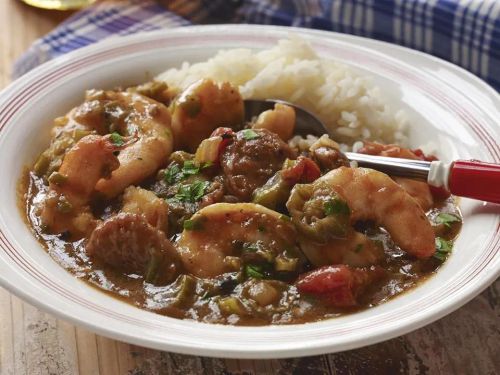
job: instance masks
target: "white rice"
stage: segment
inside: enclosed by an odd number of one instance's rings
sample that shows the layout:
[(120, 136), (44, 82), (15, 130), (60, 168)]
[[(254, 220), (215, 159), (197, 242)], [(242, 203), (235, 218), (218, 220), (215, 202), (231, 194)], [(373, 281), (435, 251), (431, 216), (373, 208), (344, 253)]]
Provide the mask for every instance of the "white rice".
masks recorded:
[(257, 52), (247, 49), (222, 50), (207, 61), (193, 64), (185, 63), (178, 69), (170, 69), (160, 74), (156, 79), (165, 81), (171, 86), (181, 89), (202, 78), (210, 78), (218, 82), (228, 81), (237, 86), (244, 99), (258, 99), (271, 98), (287, 100), (301, 106), (317, 115), (327, 126), (336, 141), (351, 145), (358, 140), (368, 140), (407, 145), (407, 119), (402, 111), (395, 112), (383, 99), (380, 89), (372, 84), (370, 78), (359, 74), (344, 64), (329, 60), (319, 58), (308, 43), (296, 37), (290, 39), (282, 40), (273, 48)]

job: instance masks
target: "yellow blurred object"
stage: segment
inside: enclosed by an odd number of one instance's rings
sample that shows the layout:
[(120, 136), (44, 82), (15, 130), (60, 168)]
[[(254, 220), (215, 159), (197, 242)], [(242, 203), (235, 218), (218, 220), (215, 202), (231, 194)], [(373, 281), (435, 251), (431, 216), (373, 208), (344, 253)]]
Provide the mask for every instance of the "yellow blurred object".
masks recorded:
[(97, 0), (20, 0), (25, 3), (33, 6), (46, 9), (63, 10), (79, 9), (91, 4)]

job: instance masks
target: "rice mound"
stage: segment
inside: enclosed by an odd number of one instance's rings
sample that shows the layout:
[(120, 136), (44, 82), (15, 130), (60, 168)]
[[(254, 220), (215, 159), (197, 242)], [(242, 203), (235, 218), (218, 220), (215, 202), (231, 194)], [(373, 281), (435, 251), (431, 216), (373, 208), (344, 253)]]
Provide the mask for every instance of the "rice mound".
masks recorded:
[(273, 48), (256, 52), (249, 49), (233, 49), (220, 51), (212, 58), (204, 62), (190, 64), (186, 62), (178, 69), (170, 69), (158, 75), (157, 80), (165, 81), (168, 85), (183, 89), (201, 78), (210, 78), (217, 82), (228, 81), (238, 87), (244, 99), (265, 99), (270, 98), (286, 100), (299, 105), (315, 114), (325, 123), (336, 141), (351, 145), (358, 140), (368, 140), (407, 145), (407, 119), (402, 111), (394, 112), (380, 95), (380, 89), (372, 84), (370, 78), (359, 74), (344, 64), (330, 60), (320, 59), (308, 43), (296, 36), (289, 39), (281, 40)]

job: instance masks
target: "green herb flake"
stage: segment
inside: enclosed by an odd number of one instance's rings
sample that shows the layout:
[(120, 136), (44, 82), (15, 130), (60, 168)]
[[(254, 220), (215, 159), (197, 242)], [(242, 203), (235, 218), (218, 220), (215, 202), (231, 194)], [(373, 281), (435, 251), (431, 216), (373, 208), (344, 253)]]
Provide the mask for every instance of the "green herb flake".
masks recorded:
[(461, 219), (457, 216), (453, 214), (445, 213), (441, 213), (437, 215), (436, 219), (436, 223), (439, 224), (444, 224), (445, 226), (450, 227), (450, 223), (457, 222), (461, 222)]
[(246, 265), (245, 268), (245, 273), (247, 277), (252, 278), (260, 279), (264, 278), (264, 275), (262, 271), (262, 267), (257, 265)]
[(183, 222), (183, 229), (188, 230), (198, 230), (202, 229), (202, 226), (200, 220), (190, 219), (188, 219)]
[(188, 185), (180, 185), (177, 194), (175, 194), (174, 198), (182, 202), (187, 202), (194, 203), (198, 201), (202, 198), (211, 182), (205, 181), (198, 181)]
[(175, 183), (179, 178), (180, 171), (181, 171), (179, 166), (176, 164), (174, 164), (166, 170), (165, 174), (164, 179), (166, 183), (171, 184)]
[(265, 232), (266, 230), (265, 226), (261, 225), (258, 226), (258, 231), (261, 232)]
[(251, 140), (256, 139), (260, 137), (260, 135), (253, 130), (251, 129), (246, 129), (241, 131), (245, 140)]
[(118, 133), (117, 132), (113, 132), (110, 136), (111, 142), (116, 146), (122, 146), (124, 143), (123, 137)]
[(325, 215), (327, 216), (334, 215), (350, 215), (351, 212), (349, 207), (345, 201), (338, 198), (334, 198), (329, 200), (324, 203), (324, 207), (323, 207)]
[(244, 243), (243, 246), (242, 250), (245, 252), (256, 252), (260, 249), (257, 243)]
[(354, 248), (355, 253), (358, 253), (362, 251), (363, 249), (363, 244), (359, 243), (361, 244), (356, 245), (355, 250)]
[(435, 241), (436, 251), (433, 256), (437, 259), (441, 261), (444, 261), (452, 250), (453, 243), (440, 237), (436, 237)]
[(182, 181), (190, 176), (193, 176), (199, 174), (201, 170), (208, 167), (208, 163), (204, 163), (200, 166), (196, 164), (193, 160), (185, 160), (182, 168), (181, 169), (177, 163), (168, 168), (165, 174), (165, 180), (168, 184), (172, 184), (176, 182)]
[(190, 160), (186, 160), (188, 161), (185, 161), (182, 169), (183, 177), (184, 178), (188, 177), (186, 176), (194, 175), (198, 174), (200, 170), (200, 167), (196, 165), (194, 161)]

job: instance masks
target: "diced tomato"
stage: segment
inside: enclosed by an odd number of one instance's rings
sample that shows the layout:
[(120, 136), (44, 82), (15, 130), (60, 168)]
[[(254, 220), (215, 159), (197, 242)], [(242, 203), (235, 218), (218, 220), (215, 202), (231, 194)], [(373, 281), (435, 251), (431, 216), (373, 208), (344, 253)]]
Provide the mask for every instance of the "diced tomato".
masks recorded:
[(222, 141), (219, 145), (218, 152), (217, 163), (219, 163), (221, 154), (222, 154), (228, 145), (232, 142), (235, 135), (234, 131), (230, 128), (226, 127), (221, 127), (217, 128), (212, 132), (211, 137), (221, 136), (222, 140)]
[(383, 277), (384, 271), (378, 267), (374, 267), (367, 269), (355, 268), (345, 265), (331, 265), (324, 266), (300, 276), (296, 283), (298, 290), (302, 293), (312, 294), (332, 305), (338, 307), (351, 307), (357, 305), (357, 297), (362, 289), (371, 283)]
[(281, 173), (282, 177), (285, 181), (291, 185), (294, 185), (298, 183), (310, 183), (314, 181), (321, 176), (321, 172), (319, 166), (311, 159), (303, 156), (299, 156), (294, 165), (288, 168), (284, 169)]
[(231, 128), (225, 127), (219, 127), (215, 129), (210, 136), (211, 137), (217, 136), (221, 136), (224, 138), (226, 138), (234, 136), (235, 133), (234, 132)]

